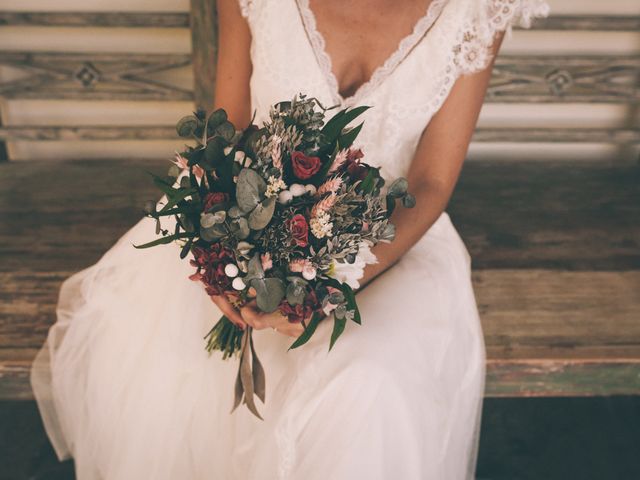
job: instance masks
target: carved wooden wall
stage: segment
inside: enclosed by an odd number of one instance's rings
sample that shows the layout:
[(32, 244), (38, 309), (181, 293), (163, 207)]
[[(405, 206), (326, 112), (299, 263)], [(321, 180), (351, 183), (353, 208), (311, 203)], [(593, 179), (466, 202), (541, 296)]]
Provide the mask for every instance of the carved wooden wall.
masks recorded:
[[(91, 12), (0, 12), (0, 26), (13, 26), (171, 28), (191, 28), (192, 54), (162, 54), (22, 51), (0, 50), (0, 65), (20, 70), (26, 75), (19, 79), (0, 81), (0, 100), (35, 99), (192, 101), (200, 108), (211, 108), (215, 78), (216, 28), (214, 0), (192, 0), (190, 13)], [(520, 55), (504, 54), (498, 58), (486, 102), (491, 103), (580, 103), (625, 105), (635, 108), (640, 102), (640, 55)], [(591, 128), (478, 128), (473, 142), (579, 142), (586, 140), (627, 145), (640, 143), (640, 126), (634, 120), (613, 129)], [(24, 140), (113, 139), (163, 139), (176, 137), (170, 125), (138, 126), (134, 125), (98, 126), (85, 125), (69, 126), (36, 125), (16, 126), (0, 124), (0, 141)], [(558, 15), (536, 22), (534, 29), (560, 31), (574, 30), (609, 32), (640, 30), (640, 16), (596, 16)], [(193, 66), (192, 87), (178, 86), (154, 79), (153, 75), (187, 66)]]

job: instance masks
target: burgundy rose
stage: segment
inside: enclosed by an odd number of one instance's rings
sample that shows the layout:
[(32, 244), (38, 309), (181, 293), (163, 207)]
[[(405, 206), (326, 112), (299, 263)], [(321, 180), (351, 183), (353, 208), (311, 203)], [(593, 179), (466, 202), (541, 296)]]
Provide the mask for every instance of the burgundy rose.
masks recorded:
[(204, 199), (204, 210), (205, 212), (209, 210), (217, 204), (222, 203), (228, 201), (228, 194), (220, 192), (211, 192), (206, 195)]
[(348, 150), (347, 158), (345, 164), (347, 173), (352, 179), (356, 181), (360, 180), (364, 180), (369, 171), (369, 167), (360, 163), (360, 159), (364, 157), (363, 153), (360, 149), (354, 150)]
[(307, 156), (303, 153), (295, 150), (291, 155), (292, 166), (294, 175), (298, 178), (304, 180), (309, 179), (319, 171), (321, 167), (321, 162), (319, 157), (311, 156)]
[(304, 320), (308, 320), (312, 316), (315, 311), (319, 310), (320, 306), (315, 293), (313, 290), (307, 293), (303, 304), (292, 306), (288, 302), (284, 301), (280, 304), (279, 311), (284, 315), (288, 317), (288, 321), (294, 323), (298, 323)]
[(287, 221), (287, 226), (292, 236), (294, 242), (297, 246), (302, 247), (306, 247), (308, 244), (308, 233), (309, 227), (306, 218), (301, 214), (297, 214)]

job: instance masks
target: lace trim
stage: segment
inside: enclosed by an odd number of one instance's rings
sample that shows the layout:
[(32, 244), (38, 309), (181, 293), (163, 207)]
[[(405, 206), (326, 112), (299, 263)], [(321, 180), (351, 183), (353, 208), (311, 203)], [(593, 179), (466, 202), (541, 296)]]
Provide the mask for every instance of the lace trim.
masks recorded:
[(253, 0), (238, 0), (240, 8), (241, 14), (245, 19), (249, 18), (250, 11), (253, 5)]
[(456, 79), (462, 74), (469, 74), (486, 68), (491, 60), (490, 48), (496, 35), (501, 31), (507, 31), (507, 35), (511, 35), (511, 29), (514, 24), (525, 28), (529, 28), (533, 19), (548, 16), (550, 8), (545, 0), (486, 0), (479, 19), (477, 15), (465, 20), (461, 28), (458, 28), (453, 48), (448, 54), (443, 68), (438, 74), (428, 107), (432, 116), (436, 113), (445, 101)]
[(340, 94), (338, 81), (333, 72), (331, 58), (327, 52), (325, 39), (318, 29), (315, 15), (311, 9), (308, 0), (296, 0), (302, 20), (319, 65), (325, 78), (328, 83), (335, 101), (339, 104), (355, 103), (361, 98), (377, 88), (404, 59), (434, 24), (448, 0), (433, 0), (429, 5), (426, 12), (416, 23), (411, 33), (401, 40), (397, 48), (387, 59), (384, 63), (375, 69), (370, 78), (359, 87), (354, 94), (348, 97), (344, 97)]
[(475, 17), (465, 24), (461, 36), (454, 48), (454, 62), (461, 73), (466, 74), (481, 70), (488, 66), (492, 58), (490, 48), (498, 32), (506, 31), (507, 36), (511, 35), (513, 25), (518, 25), (524, 28), (529, 28), (534, 18), (548, 16), (550, 10), (549, 6), (545, 0), (488, 0), (484, 6), (479, 18)]

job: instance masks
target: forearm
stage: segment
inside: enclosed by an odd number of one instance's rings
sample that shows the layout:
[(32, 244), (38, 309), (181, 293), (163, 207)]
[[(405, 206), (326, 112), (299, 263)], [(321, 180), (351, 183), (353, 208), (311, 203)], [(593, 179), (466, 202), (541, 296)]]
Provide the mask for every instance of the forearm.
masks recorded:
[(379, 243), (372, 250), (379, 262), (365, 267), (364, 275), (360, 282), (361, 288), (394, 264), (423, 236), (439, 217), (446, 207), (451, 194), (451, 188), (441, 183), (432, 181), (412, 185), (410, 181), (409, 191), (416, 197), (416, 206), (412, 208), (404, 208), (400, 205), (395, 209), (391, 219), (396, 228), (396, 237), (391, 243)]

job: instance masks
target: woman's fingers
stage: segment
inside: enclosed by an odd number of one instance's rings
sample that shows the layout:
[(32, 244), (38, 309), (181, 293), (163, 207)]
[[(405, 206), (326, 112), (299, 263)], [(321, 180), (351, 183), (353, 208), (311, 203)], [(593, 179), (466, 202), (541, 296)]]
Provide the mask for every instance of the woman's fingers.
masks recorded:
[(221, 295), (216, 296), (211, 296), (212, 301), (213, 301), (227, 318), (233, 323), (240, 328), (244, 330), (247, 325), (238, 311), (228, 300), (227, 298)]
[(241, 314), (244, 321), (255, 329), (259, 330), (267, 328), (272, 328), (279, 333), (296, 338), (301, 334), (304, 329), (302, 324), (289, 322), (287, 317), (277, 311), (272, 313), (262, 313), (255, 307), (255, 303), (252, 302), (241, 308)]

